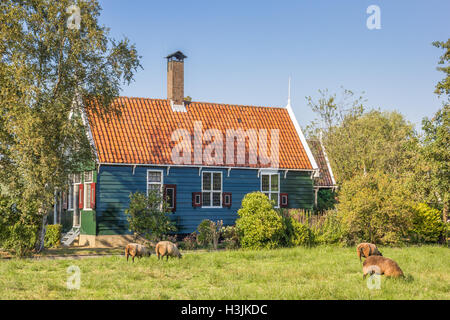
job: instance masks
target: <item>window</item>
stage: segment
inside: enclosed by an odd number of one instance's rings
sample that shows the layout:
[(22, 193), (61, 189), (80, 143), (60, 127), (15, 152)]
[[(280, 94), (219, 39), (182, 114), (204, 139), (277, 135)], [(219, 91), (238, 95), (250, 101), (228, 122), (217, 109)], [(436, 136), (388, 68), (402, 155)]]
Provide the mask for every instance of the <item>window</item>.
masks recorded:
[(173, 212), (177, 211), (176, 210), (176, 185), (165, 185), (164, 188), (165, 190), (164, 195), (164, 199), (167, 203), (168, 205), (168, 209), (169, 209)]
[(69, 185), (68, 206), (68, 210), (74, 210), (77, 202), (77, 197), (79, 190), (79, 186), (81, 183), (81, 175), (82, 174), (78, 173), (70, 176), (69, 181)]
[(205, 207), (218, 207), (216, 208), (222, 207), (222, 172), (202, 172), (202, 206)]
[(232, 194), (228, 192), (224, 192), (223, 195), (223, 206), (226, 207), (231, 207), (232, 203)]
[(93, 182), (93, 173), (92, 171), (88, 171), (84, 173), (84, 183), (83, 194), (84, 198), (83, 200), (84, 206), (83, 210), (89, 210), (93, 209), (93, 206), (95, 194), (95, 188)]
[(147, 196), (150, 191), (155, 190), (159, 190), (157, 191), (162, 192), (163, 180), (162, 170), (148, 170), (147, 173)]
[(275, 207), (279, 207), (279, 174), (277, 173), (261, 173), (261, 192), (263, 192), (269, 199), (274, 201), (275, 203)]

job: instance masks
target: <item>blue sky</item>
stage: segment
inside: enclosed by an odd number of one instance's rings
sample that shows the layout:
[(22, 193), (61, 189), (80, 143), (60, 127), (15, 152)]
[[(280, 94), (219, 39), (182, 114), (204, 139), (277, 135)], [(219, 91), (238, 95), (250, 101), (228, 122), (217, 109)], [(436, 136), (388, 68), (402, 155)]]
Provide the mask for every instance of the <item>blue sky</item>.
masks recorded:
[[(400, 111), (412, 122), (419, 125), (423, 117), (430, 116), (440, 108), (441, 103), (433, 92), (436, 84), (445, 75), (435, 69), (442, 51), (430, 45), (434, 40), (447, 40), (450, 35), (450, 0), (406, 1), (395, 0), (285, 1), (196, 1), (100, 0), (103, 10), (99, 22), (111, 28), (111, 35), (115, 38), (126, 36), (136, 45), (144, 68), (136, 75), (135, 82), (123, 89), (122, 95), (141, 97), (166, 98), (166, 61), (162, 58), (179, 49), (188, 56), (185, 65), (185, 94), (197, 101), (266, 106), (286, 106), (288, 77), (292, 77), (292, 105), (300, 123), (303, 127), (315, 118), (307, 106), (305, 96), (318, 97), (317, 90), (327, 88), (332, 92), (339, 92), (341, 86), (359, 93), (364, 91), (368, 107)], [(365, 12), (369, 5), (378, 5), (381, 10), (381, 30), (369, 30), (365, 24), (369, 15)]]

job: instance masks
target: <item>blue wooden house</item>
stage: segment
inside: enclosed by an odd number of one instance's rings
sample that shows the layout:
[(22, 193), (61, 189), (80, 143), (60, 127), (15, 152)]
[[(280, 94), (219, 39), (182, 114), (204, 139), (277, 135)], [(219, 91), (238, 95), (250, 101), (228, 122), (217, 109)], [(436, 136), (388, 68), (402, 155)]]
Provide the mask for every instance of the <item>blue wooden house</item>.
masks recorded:
[(121, 109), (121, 115), (112, 115), (102, 118), (89, 111), (95, 102), (86, 103), (84, 107), (88, 134), (96, 154), (96, 164), (89, 170), (72, 177), (67, 204), (68, 209), (74, 211), (74, 224), (79, 226), (80, 236), (79, 243), (98, 247), (103, 246), (121, 245), (131, 240), (124, 211), (129, 206), (129, 194), (137, 191), (146, 192), (155, 189), (162, 191), (171, 208), (179, 233), (192, 233), (203, 219), (223, 220), (224, 225), (234, 225), (243, 198), (248, 192), (261, 191), (274, 201), (277, 207), (313, 209), (314, 202), (313, 175), (318, 172), (318, 168), (289, 102), (286, 107), (260, 107), (185, 101), (184, 96), (184, 56), (178, 52), (167, 57), (168, 99), (159, 99), (120, 97), (114, 101)]

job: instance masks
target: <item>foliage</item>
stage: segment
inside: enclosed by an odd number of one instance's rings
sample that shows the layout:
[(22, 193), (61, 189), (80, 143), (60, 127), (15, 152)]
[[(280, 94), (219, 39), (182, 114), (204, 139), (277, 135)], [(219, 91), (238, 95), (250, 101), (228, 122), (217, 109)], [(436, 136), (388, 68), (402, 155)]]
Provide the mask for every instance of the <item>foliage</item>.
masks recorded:
[(0, 6), (0, 99), (0, 183), (7, 187), (23, 214), (29, 212), (28, 207), (33, 206), (42, 219), (36, 226), (40, 227), (39, 247), (42, 249), (46, 214), (52, 207), (55, 189), (63, 190), (66, 186), (68, 174), (75, 171), (78, 167), (95, 159), (85, 132), (81, 106), (83, 99), (94, 98), (99, 102), (95, 107), (90, 107), (89, 111), (103, 116), (110, 112), (119, 112), (119, 108), (110, 104), (119, 93), (121, 84), (128, 84), (132, 81), (134, 73), (140, 66), (136, 49), (127, 39), (116, 41), (110, 38), (108, 29), (100, 25), (98, 19), (101, 9), (97, 0), (76, 1), (81, 11), (81, 29), (68, 30), (67, 21), (70, 15), (65, 11), (74, 2), (70, 0), (53, 1), (49, 0), (31, 1), (2, 0)]
[(14, 255), (21, 257), (31, 254), (33, 248), (36, 241), (36, 237), (39, 221), (39, 217), (32, 212), (36, 212), (31, 207), (29, 212), (23, 212), (18, 208), (13, 199), (0, 195), (0, 248), (9, 252)]
[(336, 210), (328, 210), (325, 214), (321, 219), (321, 221), (313, 228), (315, 236), (315, 242), (319, 244), (336, 244), (342, 241), (343, 234), (341, 222)]
[(167, 203), (163, 201), (161, 194), (156, 190), (150, 190), (147, 197), (144, 193), (138, 192), (130, 195), (130, 206), (125, 211), (129, 225), (129, 230), (133, 232), (137, 236), (142, 236), (153, 241), (160, 241), (164, 235), (177, 230), (174, 224), (170, 219), (171, 212)]
[(317, 199), (317, 205), (316, 210), (320, 212), (332, 209), (334, 208), (337, 202), (336, 199), (336, 194), (333, 190), (329, 189), (325, 189), (321, 188), (318, 192)]
[(435, 93), (439, 95), (444, 95), (442, 94), (450, 95), (450, 64), (449, 66), (450, 58), (450, 38), (445, 42), (441, 41), (437, 41), (433, 42), (433, 45), (438, 48), (444, 49), (445, 53), (441, 56), (439, 61), (439, 65), (444, 65), (441, 67), (436, 68), (445, 73), (446, 77), (437, 84), (436, 87)]
[(239, 237), (236, 226), (227, 226), (222, 228), (222, 235), (224, 240), (225, 246), (228, 249), (238, 249), (240, 245), (239, 242)]
[(216, 222), (210, 221), (212, 220), (204, 219), (199, 225), (197, 229), (198, 233), (197, 239), (199, 243), (204, 246), (212, 246), (217, 251), (218, 242), (220, 237), (223, 224), (221, 220)]
[(182, 244), (184, 250), (192, 250), (196, 249), (197, 245), (197, 234), (198, 233), (194, 232), (184, 237)]
[(343, 183), (339, 198), (339, 204), (337, 205), (338, 215), (341, 220), (346, 243), (353, 244), (360, 242), (369, 242), (379, 244), (396, 244), (406, 240), (407, 235), (412, 223), (412, 212), (413, 202), (409, 197), (409, 191), (401, 180), (393, 179), (387, 174), (377, 172), (355, 177)]
[(45, 239), (45, 243), (44, 244), (46, 248), (55, 248), (59, 246), (61, 241), (62, 225), (58, 224), (54, 224), (56, 225), (48, 225), (46, 229)]
[(238, 230), (242, 248), (273, 248), (281, 246), (283, 244), (284, 230), (283, 220), (280, 214), (274, 209), (273, 204), (262, 192), (254, 192), (246, 195), (242, 202), (242, 206), (238, 211), (239, 217), (236, 222), (236, 226)]
[(441, 236), (444, 231), (444, 224), (441, 217), (441, 213), (436, 209), (432, 208), (425, 203), (421, 203), (415, 206), (413, 221), (412, 231), (413, 241), (417, 242), (434, 243), (438, 242)]

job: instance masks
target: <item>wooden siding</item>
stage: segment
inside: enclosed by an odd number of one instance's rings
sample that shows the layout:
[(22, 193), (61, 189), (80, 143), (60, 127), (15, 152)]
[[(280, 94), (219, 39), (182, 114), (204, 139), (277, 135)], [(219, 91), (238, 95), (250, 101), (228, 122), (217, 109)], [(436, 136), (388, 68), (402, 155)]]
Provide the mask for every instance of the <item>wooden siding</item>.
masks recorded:
[[(172, 167), (168, 176), (166, 167), (136, 167), (134, 174), (132, 166), (106, 166), (102, 165), (97, 180), (97, 235), (129, 234), (126, 218), (124, 211), (129, 205), (129, 195), (137, 191), (146, 192), (147, 188), (146, 181), (147, 170), (162, 170), (164, 174), (163, 184), (175, 184), (177, 188), (177, 211), (171, 216), (177, 224), (178, 233), (189, 233), (194, 231), (203, 219), (218, 220), (223, 220), (224, 225), (233, 225), (237, 217), (237, 212), (241, 205), (241, 201), (247, 193), (260, 190), (260, 179), (258, 175), (258, 170), (244, 169), (232, 169), (228, 178), (228, 169), (219, 169), (205, 168), (204, 171), (217, 171), (222, 172), (223, 182), (223, 192), (232, 192), (232, 206), (228, 208), (192, 208), (192, 192), (201, 192), (201, 176), (198, 168), (190, 168)], [(280, 171), (281, 192), (289, 193), (289, 207), (311, 209), (313, 204), (313, 188), (309, 173), (299, 172), (288, 172), (286, 179), (284, 177), (284, 171)]]

